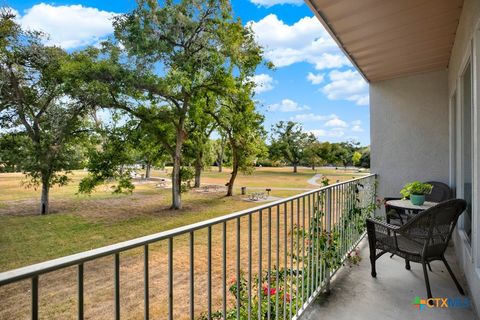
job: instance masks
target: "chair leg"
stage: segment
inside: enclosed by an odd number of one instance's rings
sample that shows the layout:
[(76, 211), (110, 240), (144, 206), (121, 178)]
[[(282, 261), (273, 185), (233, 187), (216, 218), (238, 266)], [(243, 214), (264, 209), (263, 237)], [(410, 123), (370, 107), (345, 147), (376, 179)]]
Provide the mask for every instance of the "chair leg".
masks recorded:
[(431, 266), (429, 262), (427, 262), (427, 265), (430, 272), (433, 272)]
[(444, 263), (448, 271), (456, 286), (461, 295), (465, 295), (465, 293), (463, 289), (454, 275), (452, 270), (451, 269), (444, 256), (442, 256), (442, 260)]
[(422, 264), (424, 276), (426, 287), (427, 292), (427, 296), (428, 298), (432, 298), (432, 295), (429, 280), (428, 273), (427, 269), (426, 262), (422, 261)]
[(371, 275), (372, 277), (376, 277), (376, 248), (374, 247), (370, 247), (370, 253), (371, 271)]
[(372, 257), (372, 253), (370, 257), (371, 267), (371, 275), (372, 277), (376, 277), (377, 273), (376, 275), (376, 259), (374, 254)]
[(410, 262), (408, 259), (405, 259), (405, 268), (406, 270), (410, 270), (411, 269)]

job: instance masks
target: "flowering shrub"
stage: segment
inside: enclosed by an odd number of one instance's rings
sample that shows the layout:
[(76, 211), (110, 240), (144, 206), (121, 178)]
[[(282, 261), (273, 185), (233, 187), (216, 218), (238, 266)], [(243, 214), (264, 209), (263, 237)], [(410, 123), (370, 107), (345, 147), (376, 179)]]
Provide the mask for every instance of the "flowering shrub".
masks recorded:
[[(261, 305), (261, 319), (266, 319), (270, 310), (270, 318), (276, 318), (274, 317), (282, 318), (286, 310), (288, 316), (290, 311), (291, 298), (294, 293), (290, 293), (296, 288), (290, 286), (290, 269), (278, 269), (278, 284), (277, 281), (277, 271), (275, 267), (270, 274), (270, 287), (268, 280), (268, 273), (264, 273), (259, 282), (258, 275), (252, 276), (250, 307), (252, 317), (257, 318), (259, 311), (259, 300)], [(240, 302), (240, 319), (248, 319), (248, 305), (249, 299), (248, 284), (248, 280), (242, 272), (238, 282), (236, 278), (231, 279), (229, 291), (235, 298), (235, 300)], [(227, 319), (237, 319), (237, 313), (236, 306), (227, 310)], [(212, 314), (212, 319), (223, 319), (223, 315), (221, 311), (217, 311)], [(200, 319), (207, 319), (207, 315), (203, 314)], [(292, 303), (292, 311), (295, 315), (294, 305)], [(260, 293), (258, 289), (261, 282)], [(278, 309), (277, 306), (277, 298), (278, 300)]]
[(348, 253), (347, 256), (347, 261), (350, 267), (357, 265), (361, 262), (362, 258), (360, 254), (360, 251), (358, 247), (353, 250), (353, 251)]

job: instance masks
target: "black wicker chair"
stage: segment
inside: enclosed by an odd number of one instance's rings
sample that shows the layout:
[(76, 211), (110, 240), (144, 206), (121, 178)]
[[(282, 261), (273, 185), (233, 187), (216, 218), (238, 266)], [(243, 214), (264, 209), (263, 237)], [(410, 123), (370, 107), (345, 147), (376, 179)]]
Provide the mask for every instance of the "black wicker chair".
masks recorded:
[[(459, 216), (466, 209), (466, 201), (461, 199), (453, 199), (441, 203), (418, 214), (405, 223), (403, 226), (396, 226), (375, 219), (367, 218), (367, 228), (370, 251), (371, 271), (372, 277), (376, 277), (376, 270), (375, 266), (376, 260), (384, 254), (388, 252), (392, 253), (405, 259), (406, 263), (406, 269), (410, 269), (410, 261), (422, 264), (428, 298), (432, 297), (427, 270), (427, 264), (432, 261), (437, 260), (442, 260), (460, 293), (464, 296), (464, 291), (455, 277), (445, 258), (444, 254)], [(376, 250), (381, 250), (378, 254)]]
[(425, 196), (425, 200), (428, 201), (435, 202), (439, 203), (453, 198), (452, 190), (451, 189), (447, 184), (440, 182), (432, 181), (428, 181), (430, 182), (425, 182), (432, 185), (433, 187), (431, 193)]

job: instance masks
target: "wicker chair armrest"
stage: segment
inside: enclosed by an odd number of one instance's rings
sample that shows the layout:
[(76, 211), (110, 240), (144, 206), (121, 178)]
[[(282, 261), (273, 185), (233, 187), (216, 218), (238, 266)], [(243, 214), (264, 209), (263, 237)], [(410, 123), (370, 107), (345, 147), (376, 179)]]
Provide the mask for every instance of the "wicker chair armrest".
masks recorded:
[(394, 225), (393, 225), (380, 220), (371, 218), (367, 218), (367, 224), (373, 224), (374, 226), (377, 225), (383, 228), (388, 229), (392, 231), (396, 231), (402, 227)]

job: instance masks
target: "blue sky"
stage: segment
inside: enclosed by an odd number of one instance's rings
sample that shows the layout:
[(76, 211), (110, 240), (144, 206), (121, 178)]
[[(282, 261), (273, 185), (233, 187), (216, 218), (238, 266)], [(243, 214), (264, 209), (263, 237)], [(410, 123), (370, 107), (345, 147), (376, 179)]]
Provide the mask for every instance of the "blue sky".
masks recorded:
[[(369, 132), (369, 110), (368, 85), (343, 54), (307, 6), (302, 0), (231, 0), (235, 15), (254, 30), (258, 41), (265, 49), (266, 59), (273, 62), (276, 66), (275, 70), (259, 69), (254, 79), (258, 84), (256, 96), (259, 110), (266, 116), (265, 126), (268, 130), (271, 125), (281, 120), (292, 120), (301, 123), (305, 130), (313, 132), (322, 141), (335, 141), (355, 140), (366, 146), (370, 143)], [(94, 44), (112, 34), (111, 17), (116, 13), (126, 12), (135, 7), (135, 0), (100, 1), (96, 0), (62, 0), (53, 2), (29, 0), (7, 0), (8, 5), (18, 12), (20, 23), (27, 28), (40, 29), (50, 34), (50, 43), (72, 50)]]

